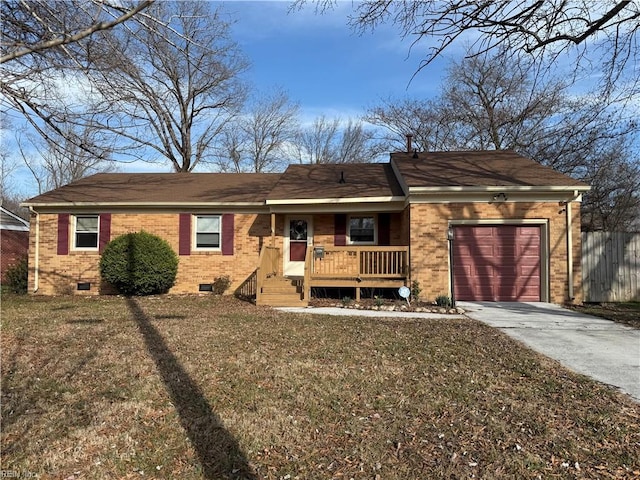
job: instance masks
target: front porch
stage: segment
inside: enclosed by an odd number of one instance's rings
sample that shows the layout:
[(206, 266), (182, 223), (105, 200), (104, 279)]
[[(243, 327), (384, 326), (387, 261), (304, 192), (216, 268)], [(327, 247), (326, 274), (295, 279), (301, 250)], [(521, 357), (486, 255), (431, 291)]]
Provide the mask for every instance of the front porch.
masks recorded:
[(280, 249), (272, 246), (263, 246), (260, 256), (259, 265), (255, 273), (255, 297), (257, 305), (284, 306), (308, 306), (312, 287), (323, 287), (327, 288), (342, 287), (355, 289), (355, 299), (359, 301), (362, 288), (398, 288), (407, 284), (409, 268), (409, 248), (405, 246), (308, 246), (305, 255), (303, 276), (284, 276), (282, 267), (283, 263)]

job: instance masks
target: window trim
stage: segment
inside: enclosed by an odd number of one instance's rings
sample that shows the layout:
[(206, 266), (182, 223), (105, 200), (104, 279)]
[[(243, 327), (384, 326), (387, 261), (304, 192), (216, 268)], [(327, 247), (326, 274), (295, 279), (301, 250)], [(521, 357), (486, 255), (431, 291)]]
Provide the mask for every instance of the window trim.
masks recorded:
[[(72, 245), (72, 250), (77, 251), (98, 251), (100, 244), (100, 214), (74, 214), (73, 228), (72, 237), (73, 238)], [(89, 217), (96, 217), (96, 228), (95, 232), (96, 236), (96, 243), (95, 247), (83, 247), (77, 246), (78, 222), (78, 218), (87, 218)], [(94, 233), (89, 231), (82, 231), (79, 233)]]
[[(194, 222), (193, 220), (192, 245), (192, 250), (199, 252), (221, 252), (223, 243), (222, 220), (222, 214), (193, 214)], [(198, 232), (198, 218), (211, 218), (216, 216), (218, 219), (219, 230), (218, 231), (219, 239), (219, 243), (218, 247), (198, 247), (197, 237), (199, 233), (208, 233), (206, 232)]]
[[(378, 245), (378, 218), (377, 214), (356, 214), (347, 216), (346, 235), (346, 241), (347, 245), (361, 245), (365, 246), (370, 245)], [(373, 218), (373, 241), (369, 242), (357, 241), (351, 241), (351, 220), (354, 218)]]

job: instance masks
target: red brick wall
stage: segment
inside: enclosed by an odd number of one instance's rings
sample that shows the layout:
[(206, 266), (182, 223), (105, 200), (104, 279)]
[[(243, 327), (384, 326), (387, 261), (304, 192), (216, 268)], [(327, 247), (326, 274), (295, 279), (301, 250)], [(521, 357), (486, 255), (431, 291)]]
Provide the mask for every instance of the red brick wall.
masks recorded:
[(29, 243), (29, 232), (10, 230), (2, 230), (0, 233), (0, 248), (1, 252), (0, 259), (0, 278), (4, 283), (6, 270), (11, 266), (15, 265), (21, 258), (27, 255)]

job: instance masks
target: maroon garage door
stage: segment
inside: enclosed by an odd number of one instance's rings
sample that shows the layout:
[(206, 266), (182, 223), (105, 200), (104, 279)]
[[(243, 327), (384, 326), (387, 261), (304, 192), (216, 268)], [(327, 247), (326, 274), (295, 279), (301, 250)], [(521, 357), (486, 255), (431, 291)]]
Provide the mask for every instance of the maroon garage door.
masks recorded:
[(540, 301), (541, 296), (540, 267), (541, 235), (539, 226), (456, 226), (454, 230), (454, 292), (457, 300), (484, 301)]

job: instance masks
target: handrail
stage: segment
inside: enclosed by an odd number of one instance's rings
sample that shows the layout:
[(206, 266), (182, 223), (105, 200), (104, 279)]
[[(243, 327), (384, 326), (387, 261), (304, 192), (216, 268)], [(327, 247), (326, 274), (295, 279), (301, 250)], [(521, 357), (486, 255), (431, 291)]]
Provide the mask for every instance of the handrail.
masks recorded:
[(278, 271), (278, 261), (280, 257), (279, 248), (263, 245), (259, 256), (258, 267), (256, 271), (256, 279), (257, 283), (256, 288), (256, 303), (259, 303), (262, 289), (265, 281), (269, 276), (277, 275)]
[(307, 271), (310, 279), (315, 278), (374, 278), (397, 279), (406, 277), (408, 270), (408, 256), (409, 248), (405, 246), (355, 246), (335, 247), (324, 247), (324, 256), (320, 258), (314, 258), (312, 249), (307, 252), (307, 261), (305, 267), (305, 281), (307, 277)]

